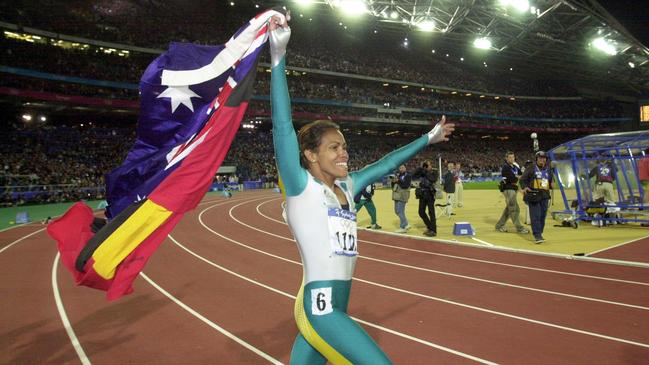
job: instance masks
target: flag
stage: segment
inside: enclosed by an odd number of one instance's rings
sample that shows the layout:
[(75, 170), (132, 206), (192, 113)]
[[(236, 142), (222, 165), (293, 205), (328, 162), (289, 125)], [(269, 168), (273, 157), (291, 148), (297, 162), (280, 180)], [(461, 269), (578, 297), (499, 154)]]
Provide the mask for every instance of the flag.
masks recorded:
[(152, 62), (143, 74), (140, 84), (141, 104), (136, 141), (122, 165), (106, 175), (107, 205), (106, 214), (110, 221), (100, 228), (90, 208), (82, 203), (74, 204), (66, 214), (48, 226), (48, 233), (57, 241), (63, 264), (73, 275), (78, 285), (84, 285), (107, 291), (107, 299), (113, 300), (132, 292), (132, 282), (142, 269), (149, 258), (186, 212), (195, 208), (211, 185), (214, 176), (225, 156), (243, 117), (251, 96), (259, 55), (268, 39), (268, 21), (273, 16), (285, 16), (276, 11), (269, 10), (258, 15), (237, 31), (226, 44), (218, 46), (206, 46), (182, 43), (171, 43), (169, 50)]

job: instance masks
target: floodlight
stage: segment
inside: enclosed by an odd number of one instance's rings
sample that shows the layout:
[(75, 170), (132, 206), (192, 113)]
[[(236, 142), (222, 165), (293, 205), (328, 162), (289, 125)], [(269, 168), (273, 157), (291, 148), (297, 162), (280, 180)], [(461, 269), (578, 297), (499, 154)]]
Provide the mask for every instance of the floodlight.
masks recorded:
[(493, 46), (492, 45), (491, 41), (487, 38), (483, 38), (478, 38), (474, 41), (474, 45), (476, 48), (483, 49), (489, 49)]
[(339, 2), (338, 6), (344, 14), (351, 16), (358, 16), (367, 13), (368, 9), (367, 5), (364, 1), (360, 0), (344, 0)]
[(390, 18), (395, 19), (399, 18), (398, 17), (398, 12), (395, 10), (393, 10), (390, 14)]
[(29, 114), (23, 114), (22, 117), (23, 120), (26, 121), (30, 121), (32, 120), (32, 116)]
[(615, 55), (617, 54), (617, 50), (615, 49), (614, 45), (609, 42), (605, 39), (601, 37), (595, 39), (592, 43), (593, 46), (603, 52), (609, 55)]
[(40, 116), (39, 118), (41, 122), (43, 122), (47, 121), (47, 120), (46, 116)]
[(419, 22), (417, 25), (418, 28), (423, 31), (432, 32), (435, 28), (435, 22), (429, 19), (425, 19), (425, 20)]
[(629, 67), (631, 68), (635, 68), (635, 64), (632, 62), (628, 62)]
[(529, 1), (527, 0), (512, 0), (511, 2), (511, 6), (517, 10), (521, 12), (526, 12), (529, 8)]
[(506, 7), (510, 6), (517, 10), (521, 12), (525, 12), (530, 8), (529, 1), (527, 0), (499, 0), (499, 2), (502, 6)]

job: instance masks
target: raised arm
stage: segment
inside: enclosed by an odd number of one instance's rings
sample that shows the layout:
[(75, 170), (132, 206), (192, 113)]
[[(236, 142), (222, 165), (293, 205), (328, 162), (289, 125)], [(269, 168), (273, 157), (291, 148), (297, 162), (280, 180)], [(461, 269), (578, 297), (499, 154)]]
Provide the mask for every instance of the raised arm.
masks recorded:
[(351, 177), (354, 182), (354, 195), (366, 186), (394, 170), (399, 166), (411, 158), (417, 153), (428, 145), (437, 143), (448, 140), (448, 137), (454, 129), (453, 123), (447, 123), (444, 115), (440, 122), (428, 133), (408, 144), (386, 155), (382, 158), (358, 171), (351, 173)]
[(270, 32), (271, 60), (272, 64), (271, 77), (271, 100), (273, 131), (273, 139), (276, 161), (280, 177), (284, 185), (287, 196), (299, 195), (305, 188), (307, 180), (307, 173), (300, 165), (299, 147), (297, 137), (292, 122), (290, 100), (285, 71), (285, 59), (286, 47), (290, 34), (290, 27), (277, 27)]

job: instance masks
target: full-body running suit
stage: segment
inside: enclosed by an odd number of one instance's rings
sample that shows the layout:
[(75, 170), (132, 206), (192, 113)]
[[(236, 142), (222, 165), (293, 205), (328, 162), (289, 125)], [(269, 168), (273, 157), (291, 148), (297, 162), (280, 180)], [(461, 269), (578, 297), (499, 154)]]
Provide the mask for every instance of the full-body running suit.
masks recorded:
[(291, 352), (291, 364), (325, 364), (327, 360), (334, 364), (391, 364), (390, 360), (364, 330), (348, 316), (347, 310), (352, 278), (357, 257), (356, 220), (353, 197), (372, 182), (389, 173), (429, 144), (431, 135), (425, 135), (358, 171), (350, 173), (346, 178), (334, 181), (345, 194), (349, 206), (344, 210), (332, 189), (312, 176), (309, 171), (301, 167), (298, 140), (292, 124), (289, 96), (285, 72), (285, 52), (273, 55), (273, 34), (271, 34), (271, 56), (273, 64), (271, 78), (271, 97), (274, 147), (278, 169), (285, 188), (286, 198), (286, 220), (296, 240), (303, 264), (303, 281), (296, 300), (294, 313), (299, 331)]

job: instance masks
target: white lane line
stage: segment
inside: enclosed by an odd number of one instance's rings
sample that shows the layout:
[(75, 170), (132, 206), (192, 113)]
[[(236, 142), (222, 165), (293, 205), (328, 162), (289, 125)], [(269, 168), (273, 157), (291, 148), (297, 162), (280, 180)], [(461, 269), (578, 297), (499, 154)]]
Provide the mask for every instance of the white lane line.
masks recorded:
[(475, 241), (487, 246), (494, 247), (495, 245), (485, 241), (477, 238), (475, 237), (471, 237), (471, 239), (475, 240)]
[[(454, 277), (502, 286), (560, 296), (583, 300), (596, 302), (644, 310), (649, 310), (649, 307), (624, 303), (589, 297), (554, 291), (535, 288), (503, 282), (484, 279), (476, 277), (445, 272), (412, 265), (403, 264), (391, 261), (376, 258), (363, 255), (357, 257), (364, 259), (401, 267), (433, 273), (446, 276)], [(238, 207), (249, 202), (243, 202), (231, 207), (229, 213), (231, 218), (240, 224), (256, 231), (282, 239), (294, 242), (293, 238), (290, 238), (265, 231), (247, 224), (237, 219), (233, 214), (233, 210)], [(201, 224), (206, 225), (200, 220)], [(205, 210), (212, 209), (208, 207)]]
[[(172, 301), (183, 309), (209, 326), (242, 346), (273, 364), (283, 364), (283, 363), (250, 344), (222, 327), (213, 322), (198, 312), (175, 297), (160, 286), (143, 272), (139, 274), (156, 289)], [(176, 240), (169, 236), (172, 240), (178, 244)]]
[(45, 228), (41, 228), (43, 229), (38, 230), (20, 238), (9, 244), (1, 249), (0, 250), (0, 254), (14, 245), (36, 234), (45, 230)]
[[(391, 245), (367, 240), (359, 240), (359, 242), (363, 242), (378, 246), (430, 255), (482, 263), (529, 270), (564, 275), (616, 282), (624, 283), (628, 284), (649, 286), (649, 282), (642, 282), (620, 279), (605, 277), (583, 274), (560, 271), (535, 267), (526, 266), (479, 259), (440, 253)], [(258, 207), (277, 199), (273, 199), (257, 205), (257, 212), (267, 219), (286, 226), (286, 223), (268, 216), (260, 211)], [(386, 232), (374, 232), (377, 233), (386, 234)], [(565, 258), (563, 255), (559, 258)]]
[[(415, 337), (369, 322), (360, 319), (356, 317), (350, 316), (350, 317), (358, 322), (409, 340), (417, 342), (430, 347), (434, 348), (484, 364), (496, 364), (496, 363), (483, 359), (437, 344)], [(228, 273), (248, 282), (261, 287), (288, 298), (295, 300), (295, 296), (257, 281), (245, 276), (232, 271), (209, 260), (199, 255), (183, 245), (170, 235), (168, 236), (175, 244), (188, 253), (202, 261), (212, 266)], [(233, 242), (238, 242), (227, 237), (221, 236), (222, 237)], [(296, 262), (294, 263), (301, 264)]]
[[(559, 329), (605, 339), (634, 345), (642, 347), (649, 348), (649, 344), (642, 343), (615, 337), (582, 330), (533, 319), (496, 311), (485, 308), (474, 306), (424, 294), (410, 291), (354, 277), (354, 279), (365, 283), (408, 294), (441, 302), (501, 316), (515, 319), (527, 322)], [(206, 225), (202, 220), (202, 215), (213, 207), (207, 207), (200, 212), (199, 217), (199, 221), (204, 228), (234, 243), (243, 247), (249, 248), (251, 247), (240, 242), (217, 233)], [(284, 261), (295, 262), (258, 249), (252, 248), (255, 251), (273, 257), (279, 258)], [(230, 214), (234, 208), (245, 203), (241, 203), (230, 208)], [(300, 265), (301, 263), (296, 263)]]
[(91, 363), (81, 345), (79, 340), (76, 335), (69, 320), (62, 301), (60, 294), (57, 277), (58, 264), (60, 257), (60, 253), (57, 253), (55, 257), (52, 269), (51, 279), (54, 297), (57, 309), (65, 330), (80, 360), (83, 365), (90, 365)]
[(633, 239), (613, 246), (602, 249), (588, 253), (587, 256), (591, 256), (600, 253), (619, 247), (625, 245), (644, 239), (649, 238), (649, 235), (639, 238)]

